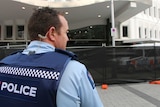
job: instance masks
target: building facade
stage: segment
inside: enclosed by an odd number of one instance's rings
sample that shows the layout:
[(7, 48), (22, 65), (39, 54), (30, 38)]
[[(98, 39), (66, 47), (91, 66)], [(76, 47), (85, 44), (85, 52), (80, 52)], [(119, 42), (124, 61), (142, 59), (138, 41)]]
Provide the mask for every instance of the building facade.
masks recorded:
[(146, 9), (138, 14), (134, 16), (128, 20), (125, 21), (120, 24), (120, 35), (116, 36), (117, 40), (123, 41), (123, 43), (133, 43), (146, 42), (144, 41), (149, 42), (160, 41), (160, 1), (158, 0), (153, 0), (152, 5), (151, 7)]
[[(160, 20), (159, 22), (160, 16), (160, 4), (159, 0), (132, 0), (134, 1), (126, 0), (114, 1), (115, 7), (115, 11), (114, 9), (115, 15), (115, 39), (116, 45), (122, 45), (129, 40), (142, 39), (160, 39)], [(86, 6), (64, 8), (60, 8), (63, 10), (67, 10), (68, 9), (70, 13), (74, 11), (84, 11), (88, 11), (85, 13), (80, 13), (76, 15), (80, 15), (75, 18), (76, 14), (71, 16), (66, 15), (66, 16), (70, 23), (70, 29), (68, 35), (70, 40), (67, 46), (76, 46), (97, 45), (99, 46), (103, 44), (112, 45), (111, 28), (112, 28), (111, 11), (111, 0), (100, 0), (101, 2), (91, 0), (89, 1), (94, 1), (90, 6), (88, 1)], [(26, 1), (21, 4), (21, 10), (16, 12), (9, 16), (9, 13), (1, 16), (4, 17), (3, 21), (0, 17), (0, 45), (13, 44), (28, 44), (30, 41), (27, 31), (27, 27), (28, 19), (32, 12), (32, 8), (37, 7), (41, 4), (33, 5), (31, 8), (30, 5), (26, 5)], [(15, 4), (6, 0), (1, 0), (1, 7), (7, 3), (13, 7), (18, 7), (20, 4), (16, 3)], [(72, 1), (74, 2), (72, 4), (78, 1), (72, 0), (62, 0), (61, 4), (66, 2), (68, 3)], [(48, 2), (54, 2), (58, 3), (58, 0), (51, 0)], [(94, 19), (93, 14), (97, 15)], [(24, 9), (28, 7), (31, 10)], [(43, 2), (48, 0), (42, 0)], [(17, 16), (13, 14), (17, 14)], [(19, 1), (21, 0), (14, 0)]]

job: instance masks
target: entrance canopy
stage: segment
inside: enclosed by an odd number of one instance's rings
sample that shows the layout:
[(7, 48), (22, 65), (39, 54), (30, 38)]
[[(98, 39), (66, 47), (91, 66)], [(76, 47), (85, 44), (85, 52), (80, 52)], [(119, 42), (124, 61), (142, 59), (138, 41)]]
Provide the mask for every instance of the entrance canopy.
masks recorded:
[[(77, 29), (83, 27), (89, 26), (91, 25), (106, 24), (106, 20), (111, 17), (111, 9), (110, 4), (111, 6), (111, 0), (1, 0), (0, 3), (0, 16), (1, 14), (0, 20), (0, 24), (4, 23), (5, 21), (9, 21), (14, 19), (16, 21), (19, 19), (21, 23), (21, 20), (25, 20), (27, 21), (33, 11), (34, 8), (37, 8), (45, 6), (49, 6), (57, 9), (66, 13), (66, 19), (67, 17), (69, 23), (70, 29)], [(152, 6), (152, 0), (114, 0), (115, 16), (115, 22), (122, 22), (127, 20), (137, 14)]]

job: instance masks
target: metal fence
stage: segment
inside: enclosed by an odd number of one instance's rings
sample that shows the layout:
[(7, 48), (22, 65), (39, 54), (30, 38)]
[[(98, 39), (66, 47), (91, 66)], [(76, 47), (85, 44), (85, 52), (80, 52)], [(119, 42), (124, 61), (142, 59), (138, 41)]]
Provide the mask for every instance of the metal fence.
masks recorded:
[(158, 79), (160, 76), (160, 48), (156, 47), (157, 48), (153, 48), (147, 49), (141, 48), (121, 47), (114, 47), (116, 48), (108, 47), (102, 47), (100, 48), (92, 48), (84, 49), (82, 48), (81, 50), (74, 52), (79, 56), (79, 60), (86, 65), (89, 70), (93, 76), (94, 80), (95, 78), (96, 83), (115, 83), (134, 82), (139, 82), (143, 81), (150, 80)]
[[(68, 50), (72, 51), (77, 54), (79, 61), (85, 64), (87, 68), (92, 75), (95, 81), (95, 83), (99, 84), (104, 83), (112, 84), (117, 83), (136, 82), (146, 81), (158, 79), (160, 78), (160, 47), (145, 48), (125, 47), (93, 47), (89, 46), (91, 47), (80, 47), (68, 48)], [(0, 49), (1, 53), (0, 52), (0, 57), (1, 59), (6, 56), (15, 51), (19, 50), (21, 49)]]

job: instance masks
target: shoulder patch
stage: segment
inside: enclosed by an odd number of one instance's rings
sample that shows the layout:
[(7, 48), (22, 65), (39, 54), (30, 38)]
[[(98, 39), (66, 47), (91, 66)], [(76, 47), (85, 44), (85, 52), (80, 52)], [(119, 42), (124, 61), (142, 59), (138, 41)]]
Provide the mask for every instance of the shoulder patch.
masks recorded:
[(90, 83), (93, 89), (95, 88), (95, 84), (93, 79), (90, 73), (90, 72), (87, 71), (87, 76)]

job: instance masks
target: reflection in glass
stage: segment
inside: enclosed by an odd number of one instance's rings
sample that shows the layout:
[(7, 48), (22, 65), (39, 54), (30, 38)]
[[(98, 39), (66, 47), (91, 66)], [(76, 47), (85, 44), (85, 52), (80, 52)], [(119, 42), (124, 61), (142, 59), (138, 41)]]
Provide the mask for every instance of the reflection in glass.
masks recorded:
[(69, 41), (68, 46), (89, 46), (87, 45), (93, 46), (91, 45), (101, 46), (103, 42), (104, 44), (106, 41), (106, 25), (95, 25), (93, 26), (89, 26), (78, 29), (74, 29), (69, 31), (68, 34)]
[(17, 39), (24, 39), (24, 26), (22, 25), (18, 25), (17, 28)]

